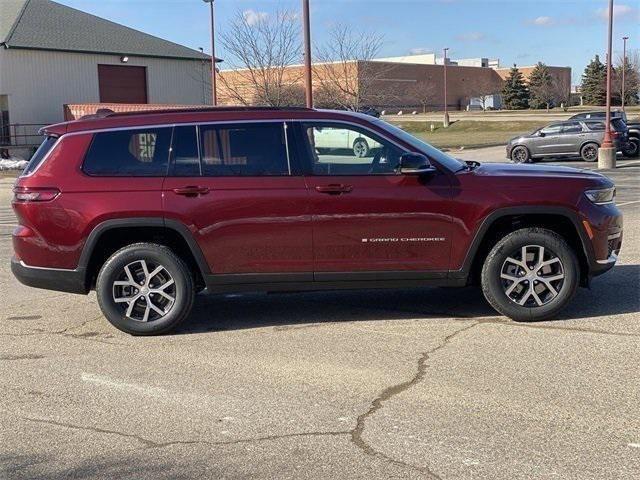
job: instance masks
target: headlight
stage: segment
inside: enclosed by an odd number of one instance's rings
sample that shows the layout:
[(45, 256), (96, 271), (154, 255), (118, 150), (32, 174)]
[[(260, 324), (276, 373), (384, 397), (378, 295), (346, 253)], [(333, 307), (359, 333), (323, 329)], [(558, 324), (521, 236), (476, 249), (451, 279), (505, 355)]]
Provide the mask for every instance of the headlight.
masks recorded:
[(597, 205), (602, 205), (607, 204), (614, 203), (616, 191), (615, 186), (610, 188), (600, 189), (588, 190), (584, 192), (588, 199), (592, 202)]

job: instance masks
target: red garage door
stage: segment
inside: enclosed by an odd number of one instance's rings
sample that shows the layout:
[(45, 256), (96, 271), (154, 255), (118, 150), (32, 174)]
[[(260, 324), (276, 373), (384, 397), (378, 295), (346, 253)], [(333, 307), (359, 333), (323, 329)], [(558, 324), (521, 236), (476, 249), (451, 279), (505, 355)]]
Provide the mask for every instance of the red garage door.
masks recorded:
[(100, 103), (126, 103), (143, 104), (147, 103), (147, 94), (146, 67), (110, 65), (98, 65), (98, 71)]

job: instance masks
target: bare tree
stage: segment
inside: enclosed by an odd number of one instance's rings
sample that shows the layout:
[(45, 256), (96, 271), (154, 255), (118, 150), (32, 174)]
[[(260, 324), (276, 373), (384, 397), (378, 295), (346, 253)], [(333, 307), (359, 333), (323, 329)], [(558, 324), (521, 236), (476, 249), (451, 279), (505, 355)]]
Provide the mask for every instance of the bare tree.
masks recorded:
[(569, 77), (561, 76), (556, 76), (552, 79), (551, 90), (551, 97), (554, 104), (558, 106), (562, 106), (563, 110), (567, 111), (571, 98), (571, 80)]
[(377, 33), (361, 32), (354, 32), (353, 27), (345, 25), (337, 25), (329, 31), (328, 40), (326, 44), (316, 49), (316, 56), (319, 62), (313, 66), (317, 84), (317, 99), (320, 106), (324, 100), (338, 107), (356, 111), (367, 104), (381, 104), (388, 100), (389, 94), (381, 93), (387, 89), (376, 88), (376, 84), (384, 78), (390, 68), (387, 63), (371, 61), (378, 55), (383, 44), (383, 37)]
[(302, 73), (299, 69), (287, 68), (293, 64), (299, 62), (302, 56), (298, 15), (294, 12), (280, 11), (272, 15), (249, 11), (238, 11), (225, 32), (221, 36), (221, 43), (229, 55), (225, 60), (231, 69), (220, 73), (219, 77), (223, 88), (222, 97), (227, 96), (231, 101), (245, 105), (283, 106), (304, 104), (304, 95), (300, 84)]
[[(636, 105), (639, 101), (638, 95), (640, 91), (640, 52), (637, 50), (631, 50), (627, 55), (625, 70), (625, 105)], [(622, 71), (623, 59), (621, 55), (617, 60), (612, 81), (613, 98), (615, 103), (620, 104), (622, 96)]]
[(490, 78), (481, 77), (474, 81), (473, 84), (468, 88), (467, 93), (469, 97), (469, 101), (474, 98), (478, 100), (483, 111), (486, 111), (493, 96), (497, 94), (500, 89), (500, 87)]
[(418, 81), (408, 88), (406, 94), (412, 100), (414, 100), (420, 104), (422, 108), (422, 113), (426, 113), (428, 106), (434, 104), (437, 98), (436, 84), (433, 79), (428, 77), (428, 78)]

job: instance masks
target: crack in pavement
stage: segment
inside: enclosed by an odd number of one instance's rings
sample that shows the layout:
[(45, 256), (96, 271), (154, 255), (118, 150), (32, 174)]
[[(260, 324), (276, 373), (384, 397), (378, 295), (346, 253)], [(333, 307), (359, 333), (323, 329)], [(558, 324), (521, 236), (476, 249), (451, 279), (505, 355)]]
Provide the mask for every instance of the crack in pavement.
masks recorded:
[(376, 450), (364, 440), (363, 435), (367, 420), (384, 406), (385, 402), (418, 384), (426, 376), (427, 362), (431, 355), (446, 346), (458, 335), (480, 324), (479, 322), (475, 322), (470, 325), (464, 327), (446, 336), (442, 342), (434, 348), (422, 354), (418, 360), (417, 371), (415, 375), (410, 379), (386, 388), (381, 392), (379, 396), (372, 401), (368, 411), (358, 416), (356, 426), (350, 431), (352, 443), (369, 455), (382, 458), (393, 464), (417, 470), (428, 475), (433, 479), (440, 480), (441, 477), (432, 471), (427, 467), (422, 467), (410, 464), (393, 458), (383, 453)]
[(222, 441), (192, 440), (188, 440), (164, 442), (158, 442), (150, 440), (139, 435), (95, 427), (85, 426), (51, 420), (33, 418), (29, 417), (18, 417), (24, 420), (36, 423), (51, 425), (74, 430), (85, 431), (101, 434), (114, 435), (135, 440), (142, 444), (146, 449), (165, 448), (177, 445), (198, 445), (221, 446), (252, 443), (256, 443), (264, 441), (273, 441), (283, 439), (300, 437), (337, 436), (346, 436), (350, 435), (350, 431), (324, 431), (302, 432), (278, 435), (273, 435), (260, 437)]

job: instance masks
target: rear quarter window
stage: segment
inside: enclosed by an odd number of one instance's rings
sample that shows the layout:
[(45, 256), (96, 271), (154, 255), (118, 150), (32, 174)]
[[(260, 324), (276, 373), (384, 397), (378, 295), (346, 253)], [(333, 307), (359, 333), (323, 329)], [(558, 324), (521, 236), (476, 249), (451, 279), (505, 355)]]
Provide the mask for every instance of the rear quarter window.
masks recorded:
[(34, 172), (40, 165), (56, 143), (57, 139), (56, 137), (48, 136), (44, 140), (40, 146), (36, 151), (30, 160), (22, 174), (23, 175), (28, 175)]
[(149, 177), (166, 175), (169, 157), (169, 148), (171, 140), (171, 128), (160, 128), (158, 129), (142, 129), (100, 132), (95, 134), (84, 161), (83, 170), (86, 174), (94, 176), (134, 176)]

